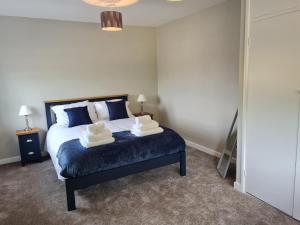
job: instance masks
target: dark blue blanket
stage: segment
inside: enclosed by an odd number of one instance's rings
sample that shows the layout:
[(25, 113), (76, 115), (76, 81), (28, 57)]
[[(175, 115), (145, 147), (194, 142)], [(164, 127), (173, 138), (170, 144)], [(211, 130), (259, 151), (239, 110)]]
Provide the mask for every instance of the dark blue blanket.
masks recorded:
[(185, 142), (176, 132), (168, 128), (164, 128), (164, 133), (141, 137), (136, 137), (128, 131), (113, 133), (116, 142), (109, 144), (86, 149), (80, 144), (79, 139), (75, 139), (62, 144), (57, 154), (58, 162), (62, 169), (61, 175), (66, 178), (75, 178), (114, 168), (164, 156), (182, 151), (185, 151)]

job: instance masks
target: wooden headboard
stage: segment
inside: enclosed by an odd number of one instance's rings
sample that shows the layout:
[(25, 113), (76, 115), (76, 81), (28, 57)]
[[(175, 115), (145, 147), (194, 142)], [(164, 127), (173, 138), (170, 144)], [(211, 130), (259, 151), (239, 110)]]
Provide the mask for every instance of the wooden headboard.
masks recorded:
[(45, 107), (47, 123), (48, 130), (51, 126), (51, 125), (55, 123), (56, 121), (55, 115), (51, 109), (51, 107), (58, 105), (61, 105), (74, 103), (83, 101), (87, 101), (87, 100), (91, 102), (102, 101), (117, 99), (122, 99), (126, 101), (128, 100), (128, 94), (124, 94), (120, 95), (115, 95), (107, 96), (93, 97), (79, 98), (71, 99), (57, 100), (45, 101)]

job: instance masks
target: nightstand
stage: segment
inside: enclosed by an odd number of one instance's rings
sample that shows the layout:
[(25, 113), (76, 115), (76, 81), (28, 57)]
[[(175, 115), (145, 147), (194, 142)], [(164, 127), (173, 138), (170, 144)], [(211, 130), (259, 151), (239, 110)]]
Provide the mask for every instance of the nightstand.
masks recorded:
[(152, 118), (150, 119), (153, 119), (153, 114), (152, 113), (144, 112), (143, 114), (141, 113), (135, 113), (133, 114), (136, 118), (137, 117), (148, 115)]
[(40, 129), (36, 128), (33, 128), (33, 129), (29, 131), (21, 130), (16, 131), (16, 135), (18, 136), (20, 153), (21, 155), (21, 161), (23, 167), (26, 163), (32, 162), (36, 162), (36, 161), (40, 162), (42, 161), (40, 144), (39, 137), (39, 133)]

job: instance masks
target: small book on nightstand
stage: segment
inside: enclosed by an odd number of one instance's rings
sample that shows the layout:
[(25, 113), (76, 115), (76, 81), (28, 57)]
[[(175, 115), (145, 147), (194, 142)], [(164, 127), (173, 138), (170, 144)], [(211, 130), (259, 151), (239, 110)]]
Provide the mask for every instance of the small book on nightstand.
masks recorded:
[(39, 136), (40, 129), (38, 128), (32, 128), (32, 129), (28, 131), (22, 130), (18, 130), (17, 129), (16, 134), (18, 137), (20, 154), (21, 156), (21, 160), (22, 166), (23, 166), (28, 163), (37, 161), (40, 162), (42, 161), (41, 153), (41, 149), (40, 145)]

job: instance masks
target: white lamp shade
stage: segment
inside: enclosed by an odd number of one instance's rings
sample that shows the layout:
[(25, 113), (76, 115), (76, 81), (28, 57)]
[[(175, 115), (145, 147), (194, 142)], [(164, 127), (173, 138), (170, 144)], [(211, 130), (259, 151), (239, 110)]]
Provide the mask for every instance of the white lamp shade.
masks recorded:
[(137, 102), (146, 102), (146, 97), (142, 94), (141, 93), (138, 97)]
[(30, 108), (31, 107), (29, 107), (26, 105), (22, 105), (19, 112), (19, 116), (27, 116), (32, 114), (32, 112)]

